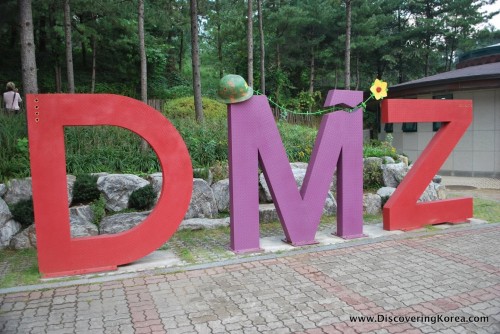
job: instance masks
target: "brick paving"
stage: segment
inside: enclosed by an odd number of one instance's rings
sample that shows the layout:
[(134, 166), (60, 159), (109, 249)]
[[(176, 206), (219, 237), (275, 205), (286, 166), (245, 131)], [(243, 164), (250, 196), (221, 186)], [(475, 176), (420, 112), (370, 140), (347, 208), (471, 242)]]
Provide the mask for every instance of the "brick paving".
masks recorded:
[[(454, 228), (437, 233), (419, 236), (408, 233), (401, 239), (370, 241), (352, 247), (312, 249), (299, 253), (242, 259), (241, 263), (173, 273), (155, 274), (140, 273), (127, 279), (118, 279), (94, 283), (46, 288), (39, 290), (0, 294), (0, 333), (263, 333), (500, 333), (500, 224), (486, 224), (464, 228)], [(351, 318), (365, 316), (381, 321), (367, 322), (355, 321)]]

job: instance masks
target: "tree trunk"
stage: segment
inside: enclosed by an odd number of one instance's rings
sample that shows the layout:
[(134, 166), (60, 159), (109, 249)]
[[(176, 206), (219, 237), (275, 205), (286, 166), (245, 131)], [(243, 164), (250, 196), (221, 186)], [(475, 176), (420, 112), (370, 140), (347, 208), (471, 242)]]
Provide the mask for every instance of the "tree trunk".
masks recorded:
[[(315, 55), (314, 48), (312, 48), (311, 51), (310, 73), (309, 92), (310, 96), (313, 97), (314, 92), (315, 74)], [(309, 106), (309, 112), (311, 112), (313, 107), (312, 102)]]
[(67, 76), (68, 86), (68, 93), (75, 93), (74, 74), (73, 68), (72, 45), (72, 37), (70, 4), (70, 0), (64, 0), (64, 19), (65, 33), (66, 55)]
[(351, 41), (350, 43), (351, 35), (351, 0), (345, 0), (346, 8), (346, 30), (345, 53), (345, 88), (346, 90), (350, 90), (350, 57)]
[(355, 90), (358, 90), (359, 88), (360, 82), (360, 78), (359, 61), (359, 55), (357, 55), (356, 58), (356, 86)]
[(55, 72), (55, 81), (56, 91), (57, 93), (61, 93), (62, 89), (62, 78), (61, 67), (58, 63), (54, 68)]
[(183, 65), (184, 46), (184, 31), (181, 31), (180, 34), (180, 39), (179, 56), (178, 63), (179, 73), (182, 73)]
[(81, 44), (81, 48), (82, 64), (85, 69), (87, 68), (87, 52), (86, 45), (84, 41), (82, 41)]
[(95, 93), (96, 72), (96, 39), (95, 35), (92, 35), (92, 67), (91, 86), (91, 92), (92, 94)]
[(223, 65), (223, 57), (222, 46), (221, 23), (220, 10), (221, 12), (220, 5), (220, 0), (216, 0), (215, 3), (215, 8), (217, 15), (217, 21), (216, 25), (217, 29), (217, 54), (219, 70), (219, 78), (222, 78), (224, 74)]
[(314, 48), (312, 48), (311, 51), (310, 71), (309, 88), (309, 93), (311, 96), (314, 92), (315, 73), (315, 57)]
[(200, 123), (204, 121), (203, 109), (202, 104), (201, 86), (200, 63), (199, 51), (198, 32), (198, 19), (197, 0), (190, 0), (191, 31), (192, 48), (192, 61), (193, 83), (195, 114), (196, 120)]
[(139, 42), (140, 66), (140, 78), (141, 94), (141, 98), (142, 102), (147, 103), (147, 97), (148, 99), (147, 90), (147, 64), (145, 44), (144, 19), (144, 0), (138, 0), (138, 28)]
[(18, 0), (19, 12), (20, 33), (21, 55), (22, 76), (23, 88), (25, 94), (37, 94), (38, 92), (36, 59), (35, 54), (35, 48), (33, 28), (32, 9), (31, 0)]
[(247, 57), (248, 57), (247, 61), (248, 75), (247, 82), (250, 87), (253, 87), (253, 9), (252, 0), (247, 0), (248, 7), (247, 12)]
[[(141, 95), (141, 101), (147, 104), (148, 95), (147, 92), (147, 62), (145, 44), (144, 19), (144, 0), (138, 0), (138, 24), (139, 46), (140, 59), (141, 65), (140, 75)], [(143, 139), (141, 143), (141, 151), (146, 151), (149, 145), (148, 145), (147, 141)]]
[(260, 89), (263, 94), (265, 94), (265, 76), (266, 78), (265, 71), (265, 43), (264, 38), (263, 21), (262, 4), (262, 0), (258, 0), (258, 11), (259, 25), (260, 47)]

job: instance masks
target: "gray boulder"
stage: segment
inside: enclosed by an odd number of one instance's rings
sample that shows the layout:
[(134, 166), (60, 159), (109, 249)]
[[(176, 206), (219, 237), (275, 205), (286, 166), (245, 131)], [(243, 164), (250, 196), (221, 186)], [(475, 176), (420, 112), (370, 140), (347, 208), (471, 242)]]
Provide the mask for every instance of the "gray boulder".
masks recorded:
[(383, 187), (377, 190), (377, 195), (378, 195), (382, 198), (387, 198), (391, 196), (394, 192), (396, 189), (397, 188), (389, 187)]
[(10, 245), (9, 243), (10, 248), (17, 250), (24, 249), (32, 248), (36, 248), (37, 246), (36, 234), (35, 230), (35, 226), (34, 224), (30, 225), (30, 226), (14, 236), (10, 241)]
[(74, 185), (76, 178), (76, 176), (71, 175), (67, 175), (67, 190), (68, 202), (69, 204), (72, 202)]
[(335, 215), (337, 211), (337, 204), (336, 200), (333, 195), (332, 192), (328, 192), (327, 197), (325, 201), (325, 205), (323, 209), (323, 214), (329, 216)]
[(201, 179), (193, 179), (193, 190), (189, 208), (184, 218), (184, 219), (199, 218), (211, 218), (215, 217), (218, 213), (218, 207), (214, 195), (213, 191), (205, 180)]
[(229, 183), (229, 179), (225, 179), (219, 181), (215, 183), (211, 186), (217, 206), (219, 212), (229, 212), (230, 198)]
[(279, 219), (275, 206), (271, 203), (267, 203), (269, 204), (260, 204), (259, 207), (259, 219), (260, 223), (268, 223), (276, 221), (280, 220)]
[(2, 249), (9, 246), (11, 240), (13, 236), (17, 234), (21, 229), (21, 224), (17, 222), (12, 219), (0, 223), (0, 249)]
[(3, 197), (5, 194), (7, 190), (7, 189), (6, 185), (2, 183), (1, 185), (0, 183), (0, 197)]
[[(32, 196), (32, 181), (31, 177), (23, 179), (14, 179), (10, 180), (7, 184), (7, 188), (4, 195), (4, 201), (11, 205), (23, 200), (29, 200)], [(67, 175), (67, 189), (68, 203), (72, 203), (71, 202), (73, 195), (73, 190), (74, 184), (76, 177), (72, 175)]]
[(94, 214), (91, 207), (87, 205), (81, 205), (83, 206), (71, 207), (70, 210), (70, 225), (71, 237), (73, 238), (90, 236), (94, 236), (99, 234), (97, 226), (91, 222), (94, 220)]
[(302, 162), (294, 162), (289, 164), (292, 169), (302, 169), (307, 170), (308, 166), (308, 163)]
[(97, 183), (98, 188), (104, 195), (106, 202), (106, 209), (117, 212), (122, 210), (128, 207), (129, 198), (133, 191), (143, 187), (149, 184), (149, 182), (135, 175), (129, 174), (112, 174), (99, 177)]
[(211, 186), (213, 181), (213, 174), (211, 170), (206, 168), (197, 168), (193, 169), (193, 178), (199, 178), (203, 179), (207, 182), (209, 186)]
[(407, 157), (403, 155), (398, 155), (398, 161), (403, 163), (405, 166), (409, 166), (409, 161), (408, 157)]
[[(261, 173), (259, 177), (259, 182), (262, 190), (263, 190), (265, 202), (270, 203), (274, 202), (273, 201), (270, 190), (265, 178), (264, 173)], [(298, 188), (300, 189), (300, 186), (301, 187), (306, 174), (306, 169), (302, 168), (292, 168), (292, 172), (296, 183)]]
[(382, 165), (382, 170), (384, 185), (387, 187), (391, 187), (396, 188), (401, 182), (407, 173), (409, 169), (403, 162), (395, 164), (390, 164)]
[(162, 185), (163, 183), (163, 177), (161, 172), (157, 172), (159, 173), (154, 173), (149, 175), (148, 179), (150, 182), (153, 188), (153, 189), (157, 195), (157, 200), (158, 200), (161, 194)]
[(12, 218), (12, 215), (6, 202), (1, 198), (0, 199), (0, 224), (6, 222)]
[(21, 179), (14, 179), (10, 180), (7, 184), (7, 190), (4, 196), (4, 199), (7, 204), (11, 205), (23, 200), (29, 200), (32, 196), (32, 182), (31, 177)]
[[(268, 186), (265, 177), (262, 172), (259, 177), (259, 181), (261, 189), (261, 195), (260, 193), (261, 202), (268, 203), (272, 203), (273, 200)], [(306, 169), (307, 167), (305, 163), (292, 163), (291, 166), (298, 164), (305, 164), (301, 166), (306, 168), (292, 168), (292, 172), (299, 191), (303, 183), (306, 173)], [(326, 198), (325, 202), (325, 206), (323, 210), (324, 214), (331, 215), (335, 214), (337, 205), (334, 197), (332, 191), (329, 191)], [(334, 181), (330, 185), (330, 189), (336, 189), (336, 181), (334, 177)]]
[(446, 199), (446, 190), (445, 186), (434, 182), (431, 182), (424, 191), (422, 195), (419, 199), (418, 202), (426, 202), (439, 200)]
[(230, 225), (230, 219), (228, 216), (227, 218), (217, 219), (199, 218), (195, 218), (183, 220), (181, 224), (177, 230), (181, 230), (188, 229), (193, 230), (208, 229), (222, 227), (226, 227)]
[(363, 195), (363, 208), (365, 213), (375, 215), (381, 213), (381, 205), (382, 201), (381, 197), (377, 194), (375, 194), (367, 193)]
[(388, 156), (385, 156), (381, 159), (383, 159), (384, 164), (392, 164), (396, 163), (394, 159), (392, 157)]
[(151, 211), (143, 211), (145, 212), (140, 212), (117, 214), (105, 217), (100, 223), (100, 234), (114, 234), (126, 231), (136, 226), (140, 223), (147, 218)]

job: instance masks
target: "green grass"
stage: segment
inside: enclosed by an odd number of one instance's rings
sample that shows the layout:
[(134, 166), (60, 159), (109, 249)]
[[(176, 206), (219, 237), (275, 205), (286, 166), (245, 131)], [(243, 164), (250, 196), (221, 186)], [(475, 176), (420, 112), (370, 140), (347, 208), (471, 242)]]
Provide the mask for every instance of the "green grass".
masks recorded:
[(474, 198), (474, 217), (480, 219), (485, 220), (491, 223), (496, 223), (500, 222), (500, 203), (491, 200), (487, 200), (478, 198)]
[(4, 274), (0, 276), (0, 288), (12, 287), (15, 286), (35, 284), (39, 283), (40, 278), (40, 274), (38, 270), (37, 255), (36, 250), (32, 249), (25, 250), (20, 250), (16, 251), (12, 250), (0, 250), (0, 264), (3, 268)]

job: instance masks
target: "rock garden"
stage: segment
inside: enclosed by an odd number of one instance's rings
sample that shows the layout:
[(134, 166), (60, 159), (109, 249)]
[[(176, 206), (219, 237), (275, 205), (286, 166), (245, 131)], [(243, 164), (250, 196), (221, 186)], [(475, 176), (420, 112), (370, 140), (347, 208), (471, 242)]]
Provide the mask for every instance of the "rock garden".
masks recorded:
[[(155, 173), (140, 177), (132, 174), (117, 174), (99, 173), (97, 174), (67, 175), (68, 202), (71, 234), (73, 238), (118, 233), (128, 230), (141, 223), (150, 212), (161, 194), (162, 173)], [(4, 184), (0, 184), (0, 248), (24, 249), (29, 248), (36, 248), (36, 237), (34, 224), (31, 184), (31, 177), (19, 179), (12, 179)], [(229, 226), (229, 180), (226, 172), (217, 174), (227, 178), (214, 179), (214, 169), (194, 169), (193, 191), (189, 208), (179, 229), (199, 229)], [(381, 213), (383, 205), (395, 190), (411, 167), (406, 157), (400, 156), (396, 160), (389, 156), (364, 158), (364, 177), (365, 191), (363, 201), (364, 212), (368, 214), (377, 215)], [(260, 220), (261, 224), (277, 221), (278, 217), (263, 174), (259, 176), (260, 196)], [(421, 196), (420, 201), (432, 201), (446, 198), (445, 187), (440, 184), (440, 177), (436, 176)], [(325, 202), (324, 215), (332, 216), (336, 214), (336, 178), (334, 178)], [(298, 187), (302, 186), (308, 163), (296, 162), (290, 165)]]

